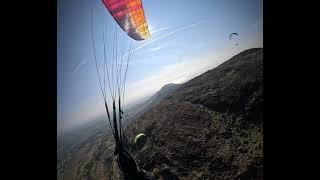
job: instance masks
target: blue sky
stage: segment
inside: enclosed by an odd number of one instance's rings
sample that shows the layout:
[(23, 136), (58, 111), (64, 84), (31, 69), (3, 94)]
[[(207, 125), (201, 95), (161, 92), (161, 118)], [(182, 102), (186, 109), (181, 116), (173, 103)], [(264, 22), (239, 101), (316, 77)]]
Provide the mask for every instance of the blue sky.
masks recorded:
[[(252, 47), (263, 47), (263, 9), (261, 0), (162, 0), (158, 1), (150, 0), (142, 0), (147, 21), (151, 32), (151, 38), (141, 42), (133, 42), (134, 50), (130, 61), (127, 80), (126, 103), (132, 102), (155, 92), (164, 85), (172, 82), (180, 83), (213, 68), (239, 52)], [(122, 44), (126, 36), (114, 22), (100, 0), (94, 0), (93, 17), (91, 22), (90, 10), (91, 0), (58, 0), (57, 17), (58, 15), (57, 30), (58, 34), (57, 39), (58, 48), (57, 79), (57, 111), (58, 117), (57, 121), (58, 131), (79, 124), (89, 121), (99, 116), (104, 111), (93, 56), (90, 23), (93, 21), (98, 60), (102, 58), (102, 37), (103, 27), (101, 21), (102, 16), (110, 34), (117, 28), (119, 33), (118, 44)], [(239, 33), (238, 40), (240, 46), (234, 46), (234, 42), (228, 40), (228, 35), (233, 32)]]

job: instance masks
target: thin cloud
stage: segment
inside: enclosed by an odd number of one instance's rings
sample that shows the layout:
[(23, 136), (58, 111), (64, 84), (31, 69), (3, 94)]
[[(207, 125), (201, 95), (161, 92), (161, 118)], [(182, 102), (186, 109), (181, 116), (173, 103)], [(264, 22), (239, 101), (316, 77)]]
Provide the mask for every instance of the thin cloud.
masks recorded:
[(168, 46), (168, 43), (162, 43), (162, 44), (157, 46), (148, 48), (148, 50), (146, 51), (150, 52), (154, 52), (164, 48)]
[(175, 33), (189, 29), (203, 23), (207, 21), (208, 20), (204, 20), (196, 23), (193, 23), (193, 24), (182, 27), (168, 33), (164, 35), (150, 41), (132, 50), (131, 53), (133, 53), (137, 51), (143, 47), (160, 40), (168, 36), (175, 34)]
[(157, 46), (159, 47), (149, 48), (150, 53), (151, 52), (156, 51), (162, 49), (164, 47), (161, 46)]
[(82, 69), (87, 63), (88, 65), (89, 59), (88, 58), (84, 58), (73, 70), (73, 73), (75, 73)]
[(164, 30), (170, 29), (174, 26), (167, 26), (153, 30), (150, 31), (151, 35), (152, 34), (163, 31)]

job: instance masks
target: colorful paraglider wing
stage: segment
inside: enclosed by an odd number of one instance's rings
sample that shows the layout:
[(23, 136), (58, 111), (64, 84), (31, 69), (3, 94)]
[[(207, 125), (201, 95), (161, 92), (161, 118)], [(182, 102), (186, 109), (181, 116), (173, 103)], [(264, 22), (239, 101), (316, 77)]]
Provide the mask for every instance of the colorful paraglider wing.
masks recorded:
[(144, 40), (150, 37), (150, 33), (148, 27), (148, 25), (146, 21), (142, 4), (141, 0), (102, 0), (104, 4), (109, 11), (113, 17), (124, 31), (132, 38), (136, 40)]

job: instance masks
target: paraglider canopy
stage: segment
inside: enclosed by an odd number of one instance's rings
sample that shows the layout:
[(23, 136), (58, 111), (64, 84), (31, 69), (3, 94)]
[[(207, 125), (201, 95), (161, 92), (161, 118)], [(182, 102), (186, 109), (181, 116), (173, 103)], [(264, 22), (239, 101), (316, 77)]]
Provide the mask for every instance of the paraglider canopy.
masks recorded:
[(104, 4), (111, 14), (113, 18), (114, 18), (123, 30), (132, 38), (139, 41), (144, 40), (150, 37), (150, 33), (148, 27), (148, 25), (146, 21), (142, 4), (141, 0), (102, 0)]
[(134, 142), (135, 144), (143, 139), (147, 138), (145, 137), (147, 136), (143, 133), (138, 134), (134, 139)]
[(230, 41), (234, 35), (240, 35), (237, 33), (231, 33), (229, 36)]

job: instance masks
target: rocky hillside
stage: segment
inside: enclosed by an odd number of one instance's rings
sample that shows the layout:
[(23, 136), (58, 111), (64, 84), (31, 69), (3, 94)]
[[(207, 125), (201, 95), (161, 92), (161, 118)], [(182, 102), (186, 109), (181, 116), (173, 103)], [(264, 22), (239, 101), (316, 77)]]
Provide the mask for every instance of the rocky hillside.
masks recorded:
[[(244, 51), (217, 67), (181, 85), (139, 117), (125, 129), (129, 149), (132, 153), (141, 167), (149, 171), (155, 179), (262, 179), (263, 171), (263, 122), (262, 117), (263, 105), (263, 49), (256, 48)], [(68, 163), (68, 168), (60, 174), (59, 179), (122, 179), (113, 152), (114, 143), (109, 134), (100, 134), (98, 140), (83, 142)], [(147, 137), (146, 143), (141, 149), (132, 148), (133, 137), (140, 132), (146, 133)]]

